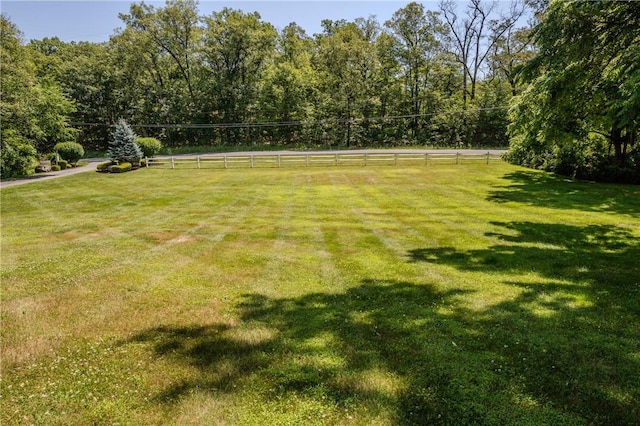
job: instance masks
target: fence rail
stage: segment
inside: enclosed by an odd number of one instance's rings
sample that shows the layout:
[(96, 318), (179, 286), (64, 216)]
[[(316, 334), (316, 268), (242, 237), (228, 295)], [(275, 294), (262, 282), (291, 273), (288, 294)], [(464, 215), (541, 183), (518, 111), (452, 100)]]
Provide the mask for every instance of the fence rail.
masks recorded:
[(309, 153), (220, 155), (184, 156), (166, 157), (148, 160), (146, 167), (178, 169), (222, 169), (245, 168), (274, 168), (297, 167), (342, 166), (372, 166), (376, 165), (385, 166), (410, 165), (481, 163), (488, 164), (501, 160), (501, 154), (488, 152), (483, 154), (457, 153)]

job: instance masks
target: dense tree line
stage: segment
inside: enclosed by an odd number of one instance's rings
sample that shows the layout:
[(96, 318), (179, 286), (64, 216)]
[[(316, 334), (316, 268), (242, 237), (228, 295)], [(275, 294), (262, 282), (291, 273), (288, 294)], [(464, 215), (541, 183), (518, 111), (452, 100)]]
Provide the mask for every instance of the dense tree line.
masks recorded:
[(366, 146), (431, 145), (454, 147), (506, 146), (511, 138), (510, 161), (584, 177), (606, 174), (607, 167), (637, 169), (639, 92), (638, 63), (638, 5), (632, 2), (559, 2), (548, 5), (546, 0), (515, 0), (510, 5), (489, 0), (441, 1), (436, 10), (426, 10), (420, 2), (400, 7), (386, 23), (371, 16), (354, 20), (322, 21), (322, 32), (310, 36), (294, 22), (279, 31), (257, 14), (228, 8), (201, 17), (196, 0), (168, 0), (163, 8), (135, 2), (127, 13), (119, 15), (124, 25), (106, 43), (66, 42), (51, 38), (24, 43), (18, 29), (2, 16), (2, 86), (3, 156), (9, 147), (46, 152), (57, 142), (75, 138), (89, 149), (106, 150), (112, 125), (124, 117), (139, 135), (158, 137), (167, 146), (196, 145)]
[[(505, 76), (492, 61), (506, 52), (505, 28), (516, 33), (515, 21), (524, 11), (496, 10), (496, 3), (474, 0), (458, 11), (462, 17), (453, 19), (456, 10), (451, 3), (441, 3), (442, 11), (427, 11), (421, 3), (410, 3), (396, 11), (389, 21), (382, 23), (371, 17), (347, 21), (322, 21), (322, 33), (311, 36), (293, 22), (279, 32), (257, 14), (226, 8), (202, 17), (194, 0), (169, 0), (163, 8), (135, 2), (120, 18), (125, 26), (104, 43), (65, 43), (55, 38), (31, 41), (26, 46), (15, 42), (29, 59), (32, 76), (40, 82), (50, 82), (71, 106), (61, 114), (80, 131), (79, 140), (90, 148), (105, 148), (110, 126), (123, 116), (140, 134), (155, 136), (170, 144), (251, 144), (256, 143), (345, 146), (416, 144), (506, 146), (506, 104), (512, 95)], [(462, 21), (474, 38), (461, 48), (454, 40), (453, 34)], [(463, 49), (474, 48), (475, 56), (465, 56)], [(480, 14), (486, 21), (473, 20)], [(158, 127), (134, 127), (154, 124)]]

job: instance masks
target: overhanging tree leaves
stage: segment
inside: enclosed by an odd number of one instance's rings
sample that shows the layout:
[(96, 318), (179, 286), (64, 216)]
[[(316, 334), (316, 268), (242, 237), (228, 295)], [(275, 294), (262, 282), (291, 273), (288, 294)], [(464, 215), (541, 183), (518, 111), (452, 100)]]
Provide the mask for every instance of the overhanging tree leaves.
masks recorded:
[[(511, 112), (513, 123), (510, 128), (511, 142), (510, 159), (517, 163), (571, 173), (580, 177), (596, 177), (610, 180), (631, 179), (640, 175), (639, 164), (633, 162), (629, 155), (632, 148), (637, 144), (640, 119), (640, 2), (594, 2), (588, 1), (566, 2), (559, 1), (551, 4), (533, 34), (539, 51), (535, 57), (521, 69), (520, 76), (529, 86), (513, 105)], [(613, 151), (614, 165), (606, 164), (607, 154), (597, 144), (602, 144), (595, 135), (604, 137)], [(589, 170), (583, 170), (588, 159), (584, 157), (585, 150), (605, 158)], [(604, 168), (613, 176), (603, 176)]]

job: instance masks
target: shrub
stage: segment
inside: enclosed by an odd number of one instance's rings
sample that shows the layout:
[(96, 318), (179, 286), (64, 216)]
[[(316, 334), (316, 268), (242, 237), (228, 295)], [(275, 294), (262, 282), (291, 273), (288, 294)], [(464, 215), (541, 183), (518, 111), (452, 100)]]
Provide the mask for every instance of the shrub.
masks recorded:
[(70, 168), (69, 165), (69, 163), (65, 160), (60, 159), (58, 162), (58, 166), (59, 166), (61, 170), (66, 170), (64, 169)]
[(62, 168), (58, 165), (56, 164), (51, 166), (51, 171), (60, 171), (61, 169)]
[(108, 167), (113, 165), (113, 162), (109, 161), (107, 162), (100, 163), (96, 166), (96, 170), (100, 172), (104, 172), (108, 171)]
[(66, 160), (70, 163), (74, 164), (84, 156), (84, 148), (79, 144), (75, 142), (63, 142), (55, 145), (53, 149), (59, 154), (62, 159)]
[(159, 153), (162, 148), (162, 144), (158, 139), (151, 137), (142, 137), (137, 139), (136, 138), (136, 143), (142, 151), (145, 157), (154, 157)]
[(36, 149), (14, 131), (10, 130), (6, 130), (2, 132), (0, 160), (0, 177), (7, 178), (30, 175), (38, 164), (38, 161)]
[(53, 152), (53, 153), (44, 154), (43, 157), (46, 160), (50, 161), (51, 164), (54, 165), (60, 160), (60, 157), (58, 153), (57, 152)]
[(125, 163), (125, 162), (138, 164), (143, 155), (141, 149), (135, 142), (137, 137), (131, 128), (124, 119), (120, 119), (111, 135), (111, 139), (109, 142), (109, 155), (112, 161), (116, 161), (119, 163)]
[(131, 170), (132, 168), (132, 164), (127, 162), (124, 162), (117, 165), (113, 165), (111, 169), (112, 173), (123, 173)]

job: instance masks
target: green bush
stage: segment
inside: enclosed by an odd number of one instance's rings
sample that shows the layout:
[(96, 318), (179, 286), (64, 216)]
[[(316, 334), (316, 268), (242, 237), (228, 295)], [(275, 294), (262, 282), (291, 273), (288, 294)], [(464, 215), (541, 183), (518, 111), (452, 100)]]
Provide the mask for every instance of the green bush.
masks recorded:
[(597, 135), (590, 135), (582, 139), (566, 138), (563, 143), (553, 146), (532, 138), (524, 138), (520, 136), (512, 138), (509, 151), (502, 158), (511, 163), (552, 172), (582, 180), (594, 180), (599, 182), (640, 184), (640, 156), (632, 149), (623, 161), (620, 161), (610, 154), (607, 140)]
[(107, 162), (99, 163), (96, 167), (97, 171), (104, 172), (108, 171), (108, 167), (113, 165), (113, 162), (109, 161)]
[(61, 170), (66, 170), (64, 169), (70, 168), (69, 164), (66, 160), (60, 159), (58, 162), (58, 166), (59, 166)]
[(136, 143), (142, 151), (145, 157), (154, 157), (159, 153), (162, 148), (162, 144), (158, 139), (151, 137), (141, 137), (136, 139)]
[(51, 171), (60, 171), (61, 169), (62, 168), (58, 165), (56, 164), (51, 166)]
[(123, 173), (131, 170), (132, 168), (132, 164), (127, 162), (123, 162), (118, 165), (113, 165), (111, 169), (112, 173)]
[(70, 163), (75, 163), (83, 157), (85, 152), (83, 146), (75, 142), (62, 142), (55, 145), (53, 149), (59, 154), (62, 159), (66, 160)]
[(6, 130), (2, 132), (0, 160), (0, 177), (5, 178), (24, 176), (33, 173), (38, 163), (37, 153), (35, 148), (28, 143), (25, 139), (17, 134), (17, 132), (10, 130)]
[(51, 163), (51, 165), (55, 165), (59, 161), (60, 157), (58, 153), (54, 152), (52, 153), (48, 153), (43, 155), (43, 157), (45, 160), (49, 160)]

